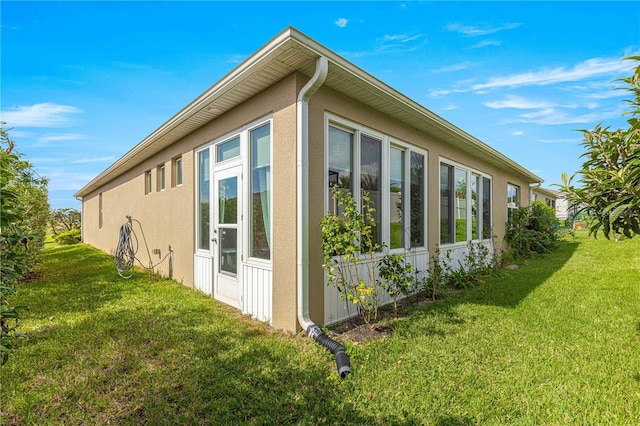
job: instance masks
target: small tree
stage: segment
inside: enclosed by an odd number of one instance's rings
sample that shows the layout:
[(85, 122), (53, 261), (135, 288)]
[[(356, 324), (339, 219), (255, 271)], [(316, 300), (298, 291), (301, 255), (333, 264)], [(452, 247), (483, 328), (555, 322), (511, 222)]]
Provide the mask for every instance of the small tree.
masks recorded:
[[(578, 213), (585, 213), (592, 218), (589, 228), (590, 235), (597, 236), (598, 230), (602, 230), (607, 239), (612, 231), (617, 235), (621, 233), (630, 238), (635, 234), (640, 234), (640, 64), (631, 77), (619, 79), (628, 85), (625, 89), (633, 93), (633, 99), (627, 101), (633, 108), (623, 115), (632, 115), (627, 121), (629, 128), (612, 130), (599, 124), (592, 130), (582, 130), (586, 152), (582, 155), (585, 159), (581, 169), (569, 179), (564, 172), (562, 176), (562, 189), (567, 195), (567, 200), (573, 205), (578, 207)], [(572, 186), (572, 180), (579, 174), (581, 187)], [(624, 59), (640, 61), (640, 55)]]
[(81, 229), (81, 214), (78, 210), (71, 208), (62, 208), (60, 209), (51, 210), (49, 217), (49, 226), (54, 235), (60, 234), (58, 233)]
[(378, 305), (377, 280), (375, 268), (376, 264), (375, 256), (380, 247), (375, 241), (373, 228), (375, 225), (373, 204), (367, 193), (362, 194), (362, 205), (359, 211), (356, 201), (347, 190), (334, 187), (332, 194), (343, 213), (335, 214), (328, 212), (321, 221), (322, 245), (324, 264), (329, 280), (328, 285), (336, 287), (340, 293), (341, 297), (349, 303), (358, 306), (358, 311), (367, 325), (373, 320), (377, 319)]

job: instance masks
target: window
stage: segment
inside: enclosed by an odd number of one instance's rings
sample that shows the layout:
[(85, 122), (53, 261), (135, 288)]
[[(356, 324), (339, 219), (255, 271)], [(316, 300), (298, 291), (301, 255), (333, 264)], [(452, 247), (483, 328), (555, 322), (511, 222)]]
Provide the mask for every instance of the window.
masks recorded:
[(455, 232), (454, 212), (453, 209), (454, 205), (453, 182), (453, 175), (454, 167), (443, 163), (441, 163), (440, 168), (440, 243), (443, 244), (451, 243), (455, 242), (454, 238)]
[(174, 187), (181, 186), (183, 182), (182, 157), (178, 157), (173, 160), (173, 185)]
[(403, 194), (405, 187), (404, 180), (405, 180), (404, 151), (398, 148), (392, 146), (390, 149), (390, 174), (389, 197), (389, 206), (390, 236), (389, 247), (392, 249), (404, 247), (404, 234), (403, 215), (404, 211)]
[(145, 172), (145, 194), (148, 194), (152, 192), (152, 181), (151, 170), (149, 170)]
[(99, 229), (102, 229), (103, 227), (103, 193), (99, 193)]
[(425, 159), (424, 155), (413, 152), (410, 153), (411, 165), (410, 177), (411, 181), (410, 196), (410, 223), (411, 247), (421, 247), (425, 245), (425, 237), (424, 228), (425, 217), (424, 213), (425, 193)]
[(482, 235), (483, 239), (489, 239), (492, 237), (491, 220), (491, 180), (486, 177), (482, 177)]
[(251, 219), (250, 223), (251, 257), (270, 260), (271, 235), (271, 217), (270, 213), (271, 207), (270, 199), (271, 193), (271, 142), (270, 123), (250, 131), (251, 183), (250, 198), (249, 202)]
[(329, 126), (328, 135), (328, 170), (329, 210), (334, 214), (338, 214), (338, 205), (331, 193), (333, 188), (339, 188), (353, 193), (352, 184), (353, 156), (353, 133), (335, 127)]
[(471, 240), (487, 239), (491, 237), (491, 179), (464, 166), (441, 162), (440, 167), (440, 244), (447, 244), (465, 242)]
[[(414, 247), (425, 247), (425, 155), (414, 148), (398, 141), (392, 141), (388, 136), (367, 130), (341, 119), (331, 120), (327, 127), (327, 209), (334, 214), (339, 214), (340, 210), (331, 192), (337, 188), (352, 193), (354, 198), (362, 205), (362, 197), (367, 193), (375, 210), (373, 213), (375, 224), (373, 235), (374, 242), (395, 249)], [(359, 185), (353, 184), (354, 180), (359, 181)]]
[(360, 183), (361, 195), (368, 194), (373, 208), (371, 213), (373, 217), (372, 244), (381, 244), (381, 215), (382, 211), (381, 206), (381, 169), (382, 141), (365, 135), (361, 135), (360, 144), (360, 154), (361, 158), (360, 169)]
[(240, 138), (241, 137), (237, 136), (232, 139), (228, 141), (221, 143), (216, 146), (216, 163), (218, 163), (230, 159), (238, 157), (240, 154)]
[(158, 187), (158, 191), (164, 191), (166, 187), (165, 184), (165, 167), (166, 166), (162, 165), (157, 167), (157, 172), (158, 176), (157, 177)]
[(210, 205), (209, 201), (210, 193), (210, 169), (209, 158), (210, 156), (209, 149), (197, 153), (198, 179), (197, 208), (198, 216), (198, 220), (197, 224), (198, 232), (197, 248), (201, 250), (210, 250), (210, 213), (209, 215)]
[(507, 198), (508, 218), (508, 222), (511, 222), (515, 211), (519, 208), (520, 204), (520, 189), (517, 185), (509, 184), (507, 186)]

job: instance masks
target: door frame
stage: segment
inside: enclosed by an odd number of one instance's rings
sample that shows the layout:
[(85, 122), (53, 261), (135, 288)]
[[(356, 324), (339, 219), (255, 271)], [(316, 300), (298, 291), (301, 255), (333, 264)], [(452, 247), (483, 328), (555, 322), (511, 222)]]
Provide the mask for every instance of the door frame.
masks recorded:
[[(244, 189), (242, 164), (237, 164), (230, 167), (212, 170), (210, 206), (211, 222), (211, 242), (213, 294), (214, 298), (242, 310), (243, 290), (243, 279), (242, 281), (244, 240), (243, 229)], [(219, 218), (219, 182), (236, 177), (236, 185), (237, 215), (235, 224), (221, 224)], [(223, 233), (222, 229), (232, 229), (236, 230), (235, 276), (222, 270), (222, 256), (221, 249)]]

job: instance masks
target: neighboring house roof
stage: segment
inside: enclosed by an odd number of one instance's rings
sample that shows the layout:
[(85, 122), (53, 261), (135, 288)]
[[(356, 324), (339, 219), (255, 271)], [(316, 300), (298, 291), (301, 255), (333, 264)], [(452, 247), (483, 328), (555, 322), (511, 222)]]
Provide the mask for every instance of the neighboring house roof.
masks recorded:
[(76, 193), (76, 197), (87, 195), (183, 137), (256, 95), (295, 71), (311, 77), (315, 71), (316, 59), (321, 56), (327, 57), (329, 64), (329, 71), (324, 85), (329, 87), (404, 123), (471, 154), (499, 168), (516, 174), (532, 182), (542, 182), (542, 179), (499, 152), (435, 114), (292, 27), (288, 27), (148, 136)]
[(557, 191), (546, 188), (540, 187), (533, 189), (534, 192), (547, 197), (557, 199), (562, 197), (563, 195), (562, 193)]

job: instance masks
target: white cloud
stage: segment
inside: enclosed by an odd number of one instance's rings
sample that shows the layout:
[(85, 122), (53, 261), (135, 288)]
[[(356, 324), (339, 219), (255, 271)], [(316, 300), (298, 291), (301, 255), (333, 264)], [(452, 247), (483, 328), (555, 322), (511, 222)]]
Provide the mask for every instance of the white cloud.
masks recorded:
[(383, 52), (387, 53), (391, 52), (398, 53), (404, 53), (414, 51), (420, 48), (421, 44), (427, 41), (419, 34), (387, 34), (377, 40), (379, 45), (375, 52)]
[(385, 35), (382, 39), (382, 41), (387, 42), (391, 41), (396, 42), (404, 43), (419, 39), (421, 35), (414, 35), (400, 34), (397, 34), (393, 35)]
[(565, 138), (561, 139), (541, 139), (540, 142), (546, 144), (578, 144), (582, 142), (583, 141), (579, 138)]
[(450, 31), (454, 31), (459, 33), (466, 37), (473, 37), (487, 35), (496, 33), (501, 31), (514, 29), (523, 24), (519, 23), (511, 23), (505, 24), (501, 26), (491, 27), (485, 27), (483, 28), (475, 26), (467, 26), (457, 23), (451, 23), (444, 28)]
[(506, 108), (521, 109), (533, 109), (548, 108), (558, 106), (558, 105), (552, 103), (529, 100), (523, 97), (519, 96), (507, 96), (505, 99), (496, 101), (486, 102), (482, 104), (493, 109), (502, 109)]
[(499, 46), (503, 43), (502, 42), (498, 40), (484, 40), (471, 47), (472, 48), (481, 48), (491, 46)]
[(617, 59), (594, 58), (575, 65), (571, 70), (564, 67), (558, 67), (553, 69), (495, 77), (489, 79), (486, 83), (476, 84), (470, 88), (475, 91), (504, 87), (529, 86), (534, 85), (542, 86), (567, 82), (572, 82), (584, 80), (605, 75), (617, 75), (630, 72), (630, 68), (629, 64)]
[(1, 120), (6, 122), (9, 126), (26, 127), (63, 127), (70, 124), (71, 120), (70, 115), (83, 113), (83, 111), (73, 106), (64, 105), (48, 102), (26, 106), (20, 106), (1, 111)]
[(38, 137), (38, 144), (46, 144), (54, 142), (62, 142), (67, 141), (84, 140), (88, 138), (84, 135), (72, 133), (65, 133), (63, 134), (46, 134)]
[(335, 22), (334, 20), (334, 24), (341, 28), (347, 27), (348, 21), (346, 18), (338, 18)]
[(466, 61), (468, 62), (463, 62), (461, 63), (443, 66), (437, 69), (431, 70), (431, 72), (438, 73), (443, 73), (459, 71), (469, 68), (472, 65), (471, 62)]
[(95, 177), (95, 174), (69, 172), (61, 168), (42, 167), (38, 168), (38, 172), (49, 179), (48, 187), (49, 191), (66, 190), (72, 190), (76, 191), (83, 187), (88, 182)]
[(511, 135), (514, 136), (523, 136), (524, 134), (524, 132), (522, 131), (515, 131), (511, 132)]
[(559, 110), (555, 108), (545, 108), (538, 111), (521, 114), (516, 120), (507, 120), (511, 122), (528, 123), (542, 125), (580, 124), (586, 124), (595, 123), (616, 116), (617, 113), (611, 112), (597, 112), (579, 115), (571, 115), (564, 111)]
[(72, 164), (82, 164), (100, 162), (109, 162), (114, 160), (115, 156), (111, 155), (112, 156), (92, 157), (83, 157), (69, 162)]

